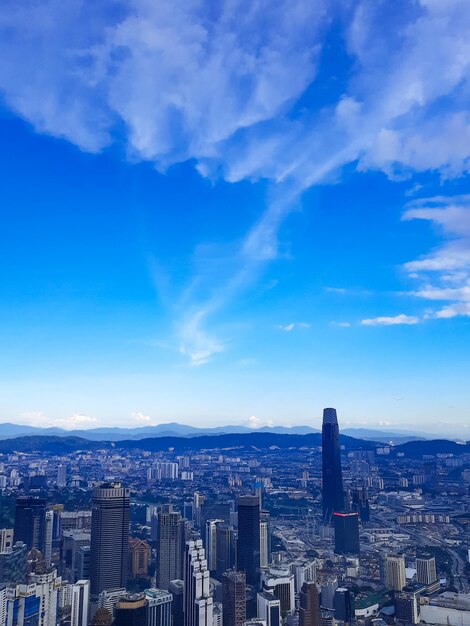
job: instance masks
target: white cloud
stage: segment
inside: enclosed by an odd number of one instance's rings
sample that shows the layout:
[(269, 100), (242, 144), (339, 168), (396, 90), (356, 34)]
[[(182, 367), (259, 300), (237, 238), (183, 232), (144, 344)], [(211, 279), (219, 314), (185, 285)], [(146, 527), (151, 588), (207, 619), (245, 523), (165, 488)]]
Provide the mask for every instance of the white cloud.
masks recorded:
[(329, 323), (333, 326), (344, 328), (352, 327), (350, 322), (341, 322), (333, 321)]
[(290, 332), (296, 329), (306, 329), (310, 328), (310, 323), (301, 322), (299, 323), (279, 324), (274, 327), (278, 329), (286, 332)]
[(449, 197), (434, 197), (417, 200), (409, 205), (404, 215), (405, 220), (416, 219), (428, 221), (439, 229), (442, 239), (441, 244), (429, 254), (405, 264), (405, 270), (422, 284), (410, 294), (428, 301), (448, 301), (444, 307), (427, 313), (427, 318), (448, 319), (460, 316), (470, 316), (470, 195)]
[(151, 424), (152, 420), (150, 416), (145, 414), (141, 412), (133, 412), (132, 415), (133, 420), (137, 422), (142, 423), (149, 425)]
[[(0, 5), (0, 87), (6, 105), (40, 132), (65, 139), (88, 151), (98, 152), (118, 140), (131, 160), (147, 160), (163, 171), (172, 164), (192, 159), (201, 175), (233, 181), (262, 178), (270, 180), (274, 189), (266, 212), (238, 245), (226, 250), (215, 279), (199, 269), (187, 291), (180, 296), (175, 313), (179, 348), (192, 365), (202, 365), (226, 348), (213, 321), (220, 311), (255, 283), (268, 263), (279, 256), (278, 231), (303, 190), (317, 183), (336, 181), (344, 164), (357, 163), (360, 170), (375, 169), (400, 178), (416, 171), (436, 170), (446, 177), (468, 173), (470, 154), (470, 117), (468, 110), (470, 66), (470, 5), (467, 0), (404, 0), (400, 12), (391, 3), (364, 0), (351, 3), (251, 0), (225, 0), (214, 5), (198, 0), (176, 3), (169, 0), (127, 0), (123, 3), (49, 0), (5, 0)], [(345, 85), (325, 104), (318, 71), (327, 29), (343, 24), (349, 62), (333, 69), (353, 68), (337, 83)], [(470, 256), (464, 241), (448, 241), (444, 249), (407, 264), (410, 272), (466, 269)], [(308, 88), (309, 96), (299, 103)]]
[(374, 318), (364, 319), (361, 322), (362, 325), (369, 326), (382, 326), (405, 325), (414, 325), (420, 323), (419, 317), (402, 314), (390, 317), (384, 316)]
[(250, 428), (255, 429), (259, 429), (265, 427), (269, 427), (274, 426), (274, 424), (271, 420), (267, 419), (259, 418), (255, 416), (251, 416), (246, 422), (246, 425)]
[(88, 415), (80, 413), (75, 413), (70, 416), (66, 417), (53, 418), (48, 416), (41, 411), (31, 411), (20, 414), (19, 418), (21, 423), (33, 426), (42, 427), (55, 427), (69, 430), (80, 429), (85, 427), (96, 426), (98, 421), (97, 419)]

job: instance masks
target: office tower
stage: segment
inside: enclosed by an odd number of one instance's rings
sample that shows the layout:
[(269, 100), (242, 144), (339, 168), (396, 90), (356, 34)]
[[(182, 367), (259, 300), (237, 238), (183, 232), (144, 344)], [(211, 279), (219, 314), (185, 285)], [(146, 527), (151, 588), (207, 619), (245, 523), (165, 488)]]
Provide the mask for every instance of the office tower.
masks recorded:
[(267, 568), (269, 564), (270, 560), (270, 535), (269, 514), (263, 512), (261, 515), (260, 526), (260, 568)]
[(336, 589), (334, 599), (334, 608), (336, 621), (341, 621), (347, 624), (351, 623), (354, 619), (353, 599), (350, 590), (344, 587), (340, 587)]
[(52, 510), (46, 511), (45, 524), (45, 530), (44, 553), (44, 559), (46, 567), (49, 568), (52, 562), (52, 550), (53, 530), (54, 514)]
[(141, 626), (172, 626), (172, 594), (166, 591), (158, 589), (147, 589), (144, 593), (148, 604), (147, 613), (147, 622)]
[(280, 600), (281, 614), (283, 619), (289, 614), (295, 613), (295, 586), (294, 575), (287, 570), (271, 570), (263, 576), (263, 590), (271, 593)]
[(361, 522), (366, 523), (370, 520), (370, 513), (368, 496), (366, 487), (359, 487), (352, 491), (352, 510), (358, 513)]
[[(57, 572), (54, 570), (45, 574), (30, 574), (30, 584), (25, 587), (34, 587), (36, 596), (40, 602), (40, 608), (38, 626), (55, 626), (57, 623), (58, 593), (61, 583), (61, 578), (57, 576)], [(23, 593), (25, 585), (19, 585), (22, 590), (19, 594)]]
[(417, 574), (416, 578), (417, 582), (425, 585), (429, 585), (437, 581), (436, 562), (433, 556), (422, 556), (417, 558), (416, 561), (417, 570)]
[(92, 597), (96, 597), (104, 590), (123, 588), (127, 584), (128, 568), (129, 536), (129, 512), (130, 498), (129, 489), (122, 487), (120, 483), (106, 483), (93, 490), (92, 509), (90, 583), (90, 593)]
[(76, 575), (78, 580), (89, 579), (90, 575), (90, 545), (79, 546), (76, 552), (75, 558), (76, 570)]
[(354, 512), (347, 513), (337, 512), (333, 513), (334, 526), (335, 552), (339, 554), (345, 554), (358, 555), (360, 551), (359, 534), (359, 528), (358, 513)]
[(404, 587), (402, 591), (397, 592), (395, 595), (395, 618), (407, 624), (415, 624), (419, 623), (420, 619), (419, 615), (420, 611), (419, 602), (419, 596), (423, 590), (422, 586), (410, 585)]
[(220, 579), (226, 571), (233, 568), (235, 559), (235, 535), (233, 527), (226, 524), (217, 524), (216, 529), (216, 574)]
[(281, 601), (272, 594), (272, 593), (265, 591), (257, 593), (257, 614), (258, 618), (263, 620), (266, 624), (266, 626), (281, 626)]
[(299, 626), (321, 626), (320, 597), (317, 585), (314, 581), (305, 581), (302, 586), (299, 595)]
[(184, 577), (184, 626), (212, 626), (213, 616), (213, 600), (210, 594), (210, 576), (207, 564), (204, 548), (201, 540), (187, 541), (185, 552)]
[(108, 591), (104, 590), (99, 594), (98, 599), (98, 608), (106, 608), (114, 617), (115, 607), (118, 601), (127, 593), (125, 588), (121, 588)]
[(31, 548), (36, 548), (42, 552), (44, 551), (45, 535), (46, 507), (46, 500), (43, 498), (39, 498), (28, 496), (21, 496), (16, 499), (15, 521), (14, 530), (14, 542), (21, 541)]
[(13, 546), (0, 553), (0, 583), (11, 583), (18, 584), (26, 581), (27, 571), (27, 559), (28, 549), (25, 543), (20, 542), (16, 542)]
[(385, 558), (384, 568), (385, 578), (385, 585), (390, 588), (394, 589), (396, 591), (400, 591), (406, 586), (406, 574), (404, 556), (402, 555), (387, 555)]
[(9, 550), (13, 545), (13, 539), (14, 533), (13, 529), (3, 528), (5, 529), (0, 529), (0, 553)]
[(72, 586), (71, 618), (71, 626), (88, 626), (89, 601), (90, 589), (89, 580), (80, 580)]
[(222, 582), (223, 616), (223, 626), (243, 626), (246, 619), (246, 577), (244, 572), (239, 572), (232, 570), (226, 572), (223, 577)]
[(172, 626), (184, 626), (184, 584), (183, 580), (174, 580), (170, 582), (169, 591), (172, 595), (171, 612), (172, 622)]
[(225, 521), (221, 519), (212, 519), (210, 520), (206, 520), (205, 537), (205, 546), (208, 565), (209, 572), (214, 572), (217, 568), (217, 526)]
[(291, 565), (293, 570), (295, 583), (295, 592), (300, 594), (304, 582), (316, 581), (316, 561), (307, 559), (300, 562), (296, 562)]
[(144, 578), (148, 576), (148, 569), (150, 554), (150, 546), (146, 541), (138, 538), (130, 538), (129, 541), (130, 563), (130, 573), (133, 578)]
[(65, 466), (61, 464), (58, 466), (57, 473), (57, 479), (56, 481), (57, 487), (62, 488), (66, 486), (66, 466)]
[(90, 547), (91, 541), (91, 534), (88, 532), (84, 532), (81, 530), (67, 530), (62, 533), (61, 550), (62, 568), (62, 572), (70, 581), (74, 582), (80, 579), (87, 578), (84, 576), (80, 576), (78, 572), (78, 567), (77, 558), (78, 550), (82, 547)]
[(112, 626), (113, 620), (112, 614), (108, 610), (104, 608), (98, 608), (92, 620), (92, 626)]
[(244, 495), (238, 497), (238, 532), (237, 555), (237, 569), (246, 573), (246, 583), (258, 589), (260, 585), (260, 517), (259, 500), (257, 496), (253, 495)]
[(185, 540), (185, 522), (180, 513), (174, 510), (173, 505), (162, 505), (157, 516), (157, 554), (156, 577), (158, 589), (169, 590), (169, 585), (171, 580), (182, 579), (183, 575), (183, 560)]
[(114, 626), (144, 626), (147, 624), (148, 602), (145, 594), (143, 593), (130, 594), (126, 593), (118, 600), (115, 606), (114, 617)]
[(202, 506), (204, 502), (204, 497), (201, 493), (196, 491), (193, 495), (193, 520), (196, 528), (200, 529), (201, 525), (201, 520), (202, 516), (201, 514)]
[(332, 408), (326, 408), (323, 413), (322, 436), (322, 486), (323, 508), (323, 518), (325, 523), (330, 523), (331, 517), (335, 511), (343, 511), (345, 506), (343, 487), (340, 450), (339, 437), (339, 431), (336, 410)]
[(334, 596), (335, 592), (338, 587), (338, 580), (336, 576), (332, 576), (328, 578), (323, 579), (321, 589), (321, 608), (333, 611), (334, 609)]

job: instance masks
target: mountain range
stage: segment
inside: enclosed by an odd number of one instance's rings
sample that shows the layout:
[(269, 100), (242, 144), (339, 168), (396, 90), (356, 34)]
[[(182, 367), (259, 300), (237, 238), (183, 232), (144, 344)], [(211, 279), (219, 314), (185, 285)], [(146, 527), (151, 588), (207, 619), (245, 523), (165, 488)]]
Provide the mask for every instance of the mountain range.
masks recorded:
[[(89, 429), (79, 429), (71, 430), (55, 427), (45, 428), (6, 422), (0, 424), (0, 440), (24, 436), (40, 436), (77, 437), (93, 441), (109, 441), (140, 440), (145, 438), (166, 437), (192, 437), (206, 435), (239, 434), (248, 434), (256, 432), (278, 434), (304, 435), (321, 432), (320, 430), (307, 426), (296, 426), (292, 427), (278, 426), (266, 426), (255, 430), (241, 425), (232, 425), (209, 428), (201, 428), (174, 422), (156, 425), (126, 428), (116, 427), (104, 427)], [(401, 431), (358, 428), (343, 428), (340, 433), (352, 437), (396, 445), (410, 441), (430, 438), (426, 434), (413, 431)]]

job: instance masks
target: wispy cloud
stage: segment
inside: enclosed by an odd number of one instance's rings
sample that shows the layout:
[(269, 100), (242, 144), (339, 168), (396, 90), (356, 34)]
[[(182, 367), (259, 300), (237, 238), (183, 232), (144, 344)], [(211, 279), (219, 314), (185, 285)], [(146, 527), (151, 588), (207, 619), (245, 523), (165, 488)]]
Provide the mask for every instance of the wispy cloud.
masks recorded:
[(442, 238), (441, 244), (429, 254), (405, 264), (405, 270), (422, 284), (419, 288), (410, 293), (416, 297), (433, 302), (448, 302), (444, 307), (427, 313), (427, 318), (447, 319), (459, 316), (470, 316), (470, 195), (450, 197), (434, 197), (417, 200), (409, 205), (404, 215), (405, 220), (418, 219), (428, 221), (439, 230)]
[(70, 430), (84, 428), (98, 425), (98, 419), (94, 417), (78, 412), (66, 417), (50, 417), (42, 411), (32, 411), (23, 413), (19, 417), (19, 423), (40, 427), (55, 427)]
[[(203, 365), (227, 346), (214, 327), (216, 316), (257, 281), (268, 263), (279, 256), (278, 230), (304, 190), (317, 183), (337, 181), (344, 165), (354, 162), (359, 170), (381, 170), (394, 179), (433, 169), (446, 178), (468, 172), (470, 153), (470, 115), (467, 108), (470, 67), (470, 6), (467, 0), (405, 2), (406, 11), (376, 0), (349, 3), (289, 0), (229, 0), (214, 7), (200, 0), (177, 4), (168, 0), (130, 0), (126, 3), (46, 0), (4, 1), (0, 7), (0, 90), (6, 105), (40, 132), (71, 141), (85, 151), (99, 152), (117, 140), (126, 147), (129, 160), (149, 160), (161, 171), (178, 162), (193, 160), (201, 175), (231, 181), (269, 179), (273, 189), (266, 213), (239, 244), (226, 252), (229, 269), (219, 273), (210, 288), (203, 272), (197, 272), (187, 290), (178, 300), (175, 327), (180, 351), (194, 365)], [(323, 92), (318, 70), (328, 30), (342, 24), (350, 70), (340, 83), (346, 85), (325, 105), (321, 98), (301, 96)], [(470, 256), (464, 241), (449, 241), (439, 253), (408, 263), (409, 272), (466, 269)], [(437, 214), (426, 217), (423, 206), (407, 216), (439, 222)]]
[(361, 320), (361, 324), (365, 326), (384, 326), (407, 325), (414, 325), (420, 323), (420, 318), (413, 316), (402, 314), (394, 316), (383, 316)]
[(310, 328), (311, 325), (309, 323), (301, 322), (300, 323), (278, 324), (274, 327), (276, 328), (283, 331), (288, 332), (292, 332), (293, 330), (300, 329), (306, 329)]

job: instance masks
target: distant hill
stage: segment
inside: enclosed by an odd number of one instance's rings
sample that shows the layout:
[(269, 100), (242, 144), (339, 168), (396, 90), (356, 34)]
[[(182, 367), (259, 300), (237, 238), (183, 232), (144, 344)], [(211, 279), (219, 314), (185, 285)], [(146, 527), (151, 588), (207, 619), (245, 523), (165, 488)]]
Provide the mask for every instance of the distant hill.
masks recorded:
[[(254, 433), (253, 429), (244, 426), (232, 425), (209, 428), (201, 428), (175, 423), (167, 423), (154, 426), (146, 426), (130, 428), (110, 427), (105, 427), (90, 429), (82, 429), (68, 430), (55, 427), (45, 428), (9, 423), (0, 423), (0, 440), (14, 437), (30, 435), (61, 436), (73, 436), (96, 441), (106, 440), (111, 441), (116, 441), (132, 439), (140, 439), (154, 437), (189, 437), (203, 435), (213, 435), (233, 433)], [(321, 431), (307, 426), (290, 427), (276, 426), (259, 428), (256, 432), (295, 434), (307, 434)]]
[[(196, 437), (156, 437), (137, 440), (126, 440), (117, 442), (105, 441), (94, 441), (72, 436), (63, 437), (51, 436), (26, 436), (7, 439), (0, 442), (0, 452), (6, 453), (17, 452), (30, 452), (34, 451), (58, 454), (81, 450), (89, 450), (110, 448), (121, 449), (138, 449), (150, 451), (164, 451), (171, 448), (177, 451), (193, 451), (217, 449), (250, 448), (267, 449), (273, 447), (282, 449), (321, 446), (321, 433), (314, 433), (303, 435), (290, 435), (275, 433), (256, 432), (214, 435), (204, 435)], [(340, 443), (347, 449), (364, 449), (371, 450), (376, 447), (373, 442), (356, 439), (341, 434)]]

